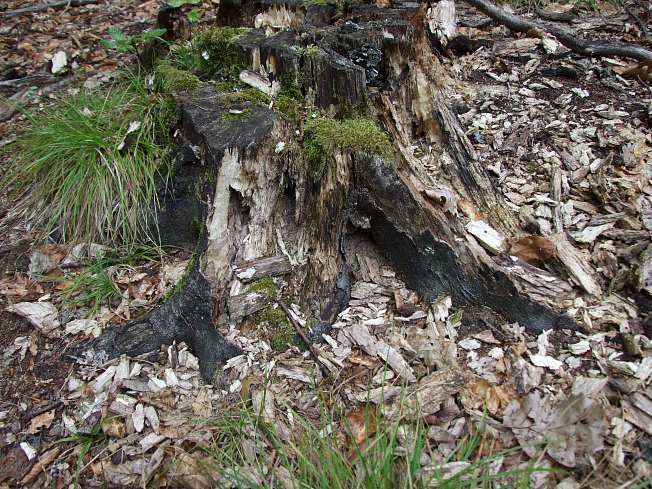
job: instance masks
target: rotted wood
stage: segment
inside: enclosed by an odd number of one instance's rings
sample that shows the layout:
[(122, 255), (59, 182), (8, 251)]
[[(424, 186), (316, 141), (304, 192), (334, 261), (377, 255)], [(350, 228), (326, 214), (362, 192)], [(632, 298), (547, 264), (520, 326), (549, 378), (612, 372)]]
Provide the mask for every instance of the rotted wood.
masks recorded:
[[(333, 149), (323, 175), (317, 182), (303, 154), (295, 123), (266, 106), (246, 101), (230, 102), (212, 85), (179, 97), (180, 133), (202, 160), (198, 194), (205, 206), (203, 238), (197, 249), (197, 262), (176, 294), (143, 318), (108, 332), (76, 352), (105, 350), (111, 356), (123, 353), (138, 354), (157, 349), (160, 344), (185, 341), (199, 357), (204, 376), (213, 382), (221, 364), (240, 350), (220, 336), (216, 327), (237, 322), (277, 299), (247, 289), (247, 283), (266, 276), (282, 276), (287, 285), (283, 292), (315, 319), (317, 332), (331, 323), (350, 300), (349, 269), (345, 243), (349, 235), (361, 232), (370, 237), (407, 284), (428, 302), (446, 293), (458, 304), (488, 307), (534, 331), (555, 327), (576, 328), (576, 324), (564, 314), (563, 304), (570, 302), (578, 291), (556, 276), (508, 256), (506, 242), (522, 234), (521, 224), (497, 192), (448, 102), (446, 68), (429, 48), (425, 9), (385, 9), (370, 5), (352, 5), (346, 15), (356, 20), (356, 29), (343, 22), (323, 28), (304, 23), (298, 32), (268, 26), (246, 32), (235, 41), (250, 61), (248, 71), (271, 82), (295, 83), (306, 103), (336, 117), (344, 117), (346, 110), (364, 103), (387, 132), (396, 151), (394, 160), (360, 152)], [(581, 260), (569, 252), (579, 285), (591, 293), (599, 293), (600, 284), (583, 277)], [(252, 2), (241, 13), (250, 20), (271, 8), (269, 3)], [(224, 117), (236, 110), (242, 118)], [(479, 230), (491, 231), (491, 241)]]
[(261, 258), (235, 264), (233, 270), (236, 277), (244, 283), (255, 281), (263, 277), (284, 275), (291, 272), (292, 268), (288, 258), (284, 255), (274, 256)]
[(269, 304), (270, 299), (266, 294), (258, 292), (250, 292), (248, 293), (238, 294), (230, 297), (228, 301), (228, 311), (230, 320), (237, 322), (242, 319), (263, 309)]

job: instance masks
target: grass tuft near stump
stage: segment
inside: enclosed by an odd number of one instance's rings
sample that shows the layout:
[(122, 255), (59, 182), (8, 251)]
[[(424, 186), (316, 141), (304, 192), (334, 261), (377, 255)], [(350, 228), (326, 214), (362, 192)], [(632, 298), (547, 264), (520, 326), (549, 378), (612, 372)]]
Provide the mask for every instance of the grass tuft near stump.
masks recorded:
[(169, 151), (167, 137), (172, 108), (157, 95), (148, 91), (141, 77), (131, 76), (106, 91), (82, 91), (38, 112), (27, 112), (27, 127), (15, 144), (17, 149), (13, 167), (9, 169), (2, 186), (18, 195), (21, 207), (31, 213), (32, 221), (50, 233), (56, 232), (61, 240), (71, 242), (93, 242), (130, 245), (143, 240), (149, 228), (148, 220), (156, 203), (156, 189), (161, 177), (165, 178)]

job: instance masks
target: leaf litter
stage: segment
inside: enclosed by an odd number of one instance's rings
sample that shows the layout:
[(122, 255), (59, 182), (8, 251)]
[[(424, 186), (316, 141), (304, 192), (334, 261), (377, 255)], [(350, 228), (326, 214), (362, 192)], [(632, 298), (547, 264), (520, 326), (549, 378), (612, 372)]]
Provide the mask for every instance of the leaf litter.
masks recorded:
[[(376, 404), (384, 415), (426, 424), (434, 451), (421, 467), (425, 474), (438, 465), (446, 478), (469, 466), (469, 462), (449, 460), (450, 452), (480, 424), (495, 447), (520, 449), (496, 460), (495, 470), (507, 471), (534, 459), (572, 471), (565, 480), (549, 471), (530, 476), (532, 487), (579, 487), (579, 474), (591, 474), (585, 481), (616, 473), (621, 483), (650, 478), (649, 438), (652, 434), (652, 345), (649, 313), (643, 305), (652, 293), (651, 210), (652, 138), (649, 129), (650, 94), (641, 82), (648, 74), (637, 66), (626, 69), (607, 60), (554, 57), (563, 48), (550, 39), (508, 39), (500, 26), (489, 31), (462, 26), (468, 37), (491, 40), (493, 46), (450, 61), (466, 91), (459, 115), (478, 154), (494, 174), (512, 209), (531, 223), (532, 234), (508, 244), (481, 220), (470, 231), (493, 253), (504, 251), (534, 267), (532, 271), (545, 278), (546, 270), (563, 271), (574, 294), (567, 311), (584, 325), (585, 332), (526, 333), (518, 324), (479, 321), (444, 294), (429, 304), (417, 297), (378, 256), (364, 256), (365, 270), (356, 272), (349, 303), (317, 349), (338, 380), (330, 389), (334, 404), (348, 413), (330, 427), (348, 435), (342, 447), (361, 446), (377, 436), (368, 420)], [(198, 360), (184, 345), (168, 345), (156, 354), (110, 360), (98, 356), (83, 359), (58, 388), (65, 405), (28, 417), (3, 404), (0, 411), (1, 446), (17, 449), (0, 464), (0, 477), (27, 485), (71, 484), (75, 469), (75, 455), (51, 441), (66, 436), (90, 436), (98, 426), (102, 434), (84, 460), (85, 477), (120, 485), (176, 485), (204, 489), (229, 476), (214, 470), (206, 453), (212, 446), (216, 429), (209, 421), (237, 400), (249, 402), (266, 422), (278, 424), (280, 432), (292, 430), (292, 411), (314, 419), (320, 415), (315, 388), (325, 379), (312, 357), (295, 346), (277, 353), (255, 329), (244, 336), (234, 327), (226, 336), (244, 351), (223, 367), (223, 385), (206, 385), (200, 378)], [(92, 317), (72, 317), (37, 275), (57, 273), (79, 264), (79, 251), (50, 247), (33, 251), (28, 274), (15, 273), (0, 280), (5, 309), (26, 318), (50, 342), (67, 337), (96, 337), (109, 322), (125, 323), (139, 307), (154, 306), (181, 277), (188, 261), (181, 259), (160, 265), (156, 271), (114, 270), (111, 278), (120, 291), (119, 303), (105, 305)], [(4, 365), (21, 366), (41, 354), (30, 334), (13, 338), (3, 354)], [(33, 63), (44, 62), (41, 38), (35, 45), (25, 41), (20, 49), (33, 54)], [(78, 55), (69, 45), (52, 47), (52, 55), (72, 50), (72, 70), (77, 59), (96, 56), (87, 50)], [(32, 461), (29, 470), (18, 470), (10, 464), (21, 457)], [(46, 442), (32, 447), (28, 436), (47, 433)], [(449, 195), (443, 191), (423, 190), (429, 198), (441, 199)], [(253, 437), (241, 443), (272, 452)], [(304, 325), (308, 320), (296, 306), (293, 310)], [(472, 11), (462, 11), (462, 18), (473, 18)], [(452, 214), (457, 206), (445, 198)]]

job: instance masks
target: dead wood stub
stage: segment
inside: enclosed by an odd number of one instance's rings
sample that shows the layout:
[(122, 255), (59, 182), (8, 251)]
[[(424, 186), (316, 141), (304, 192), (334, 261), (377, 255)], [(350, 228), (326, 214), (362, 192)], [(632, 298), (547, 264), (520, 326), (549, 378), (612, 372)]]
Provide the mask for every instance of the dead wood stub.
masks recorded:
[[(215, 88), (207, 86), (180, 100), (182, 133), (188, 143), (197, 146), (206, 169), (197, 188), (205, 207), (203, 240), (197, 249), (198, 260), (181, 287), (170, 299), (142, 319), (110, 332), (87, 346), (113, 355), (141, 353), (175, 341), (186, 341), (200, 359), (204, 376), (212, 381), (219, 365), (240, 351), (218, 334), (215, 326), (238, 321), (266, 306), (272, 298), (247, 290), (246, 284), (259, 278), (282, 275), (287, 287), (283, 290), (308, 311), (321, 327), (333, 321), (350, 300), (349, 263), (345, 243), (349, 232), (366, 219), (365, 233), (369, 234), (405, 282), (428, 302), (449, 293), (456, 303), (490, 307), (510, 321), (516, 321), (534, 331), (550, 328), (576, 328), (576, 324), (563, 313), (562, 302), (573, 295), (566, 282), (490, 248), (486, 252), (464, 223), (478, 219), (499, 237), (511, 238), (521, 232), (517, 218), (510, 213), (478, 159), (445, 95), (445, 70), (434, 55), (418, 55), (428, 43), (425, 33), (395, 11), (369, 6), (355, 10), (356, 28), (346, 24), (326, 29), (306, 28), (306, 35), (286, 30), (269, 36), (256, 28), (236, 40), (242, 49), (250, 53), (251, 69), (272, 81), (295, 84), (308, 106), (343, 117), (363, 101), (384, 125), (397, 152), (395, 161), (332, 144), (324, 173), (317, 182), (295, 133), (296, 124), (263, 105), (241, 102), (242, 118), (224, 117), (230, 108)], [(360, 60), (361, 52), (375, 54), (372, 62)]]

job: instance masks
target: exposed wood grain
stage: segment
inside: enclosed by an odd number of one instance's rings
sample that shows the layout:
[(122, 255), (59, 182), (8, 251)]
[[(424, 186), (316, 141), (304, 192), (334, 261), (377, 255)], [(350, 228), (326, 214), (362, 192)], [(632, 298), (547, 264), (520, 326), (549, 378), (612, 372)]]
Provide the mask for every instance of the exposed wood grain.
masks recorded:
[(267, 276), (278, 276), (286, 274), (290, 272), (292, 268), (287, 256), (281, 255), (277, 256), (266, 257), (235, 264), (233, 271), (238, 279), (245, 283), (251, 282)]
[(228, 306), (229, 310), (229, 316), (232, 321), (238, 321), (264, 308), (269, 303), (270, 299), (266, 294), (257, 292), (250, 292), (248, 293), (240, 294), (230, 297)]

